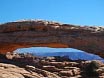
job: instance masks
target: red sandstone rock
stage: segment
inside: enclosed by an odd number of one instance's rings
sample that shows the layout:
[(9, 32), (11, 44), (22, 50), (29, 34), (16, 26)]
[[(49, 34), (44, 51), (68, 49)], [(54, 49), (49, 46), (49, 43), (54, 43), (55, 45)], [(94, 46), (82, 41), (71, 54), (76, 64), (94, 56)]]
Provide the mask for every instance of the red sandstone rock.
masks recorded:
[(54, 66), (43, 66), (43, 69), (49, 71), (54, 72), (58, 72), (62, 70), (60, 69), (59, 69)]
[(78, 75), (82, 74), (81, 73), (80, 69), (74, 69), (72, 70), (74, 75), (74, 76)]
[(60, 73), (61, 75), (70, 77), (74, 75), (73, 74), (72, 70), (68, 70), (70, 71), (60, 71)]
[(11, 52), (18, 48), (27, 47), (36, 46), (40, 46), (57, 47), (69, 47), (78, 49), (83, 50), (87, 52), (93, 53), (102, 56), (100, 57), (104, 57), (104, 44), (103, 46), (104, 40), (103, 34), (104, 32), (104, 28), (102, 27), (84, 27), (78, 26), (67, 24), (62, 24), (54, 22), (44, 21), (40, 20), (36, 21), (32, 20), (33, 21), (25, 21), (11, 22), (3, 24), (0, 25), (0, 53), (4, 53), (5, 54), (7, 52)]

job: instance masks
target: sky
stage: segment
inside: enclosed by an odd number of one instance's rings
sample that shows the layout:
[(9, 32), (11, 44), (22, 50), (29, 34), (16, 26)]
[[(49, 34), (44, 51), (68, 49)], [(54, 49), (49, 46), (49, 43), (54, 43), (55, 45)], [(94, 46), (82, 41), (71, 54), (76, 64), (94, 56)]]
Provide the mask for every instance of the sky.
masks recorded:
[(89, 25), (104, 26), (104, 0), (0, 0), (0, 23), (2, 23), (14, 21), (24, 19), (41, 19), (45, 20), (56, 21), (61, 23), (65, 23), (79, 25)]

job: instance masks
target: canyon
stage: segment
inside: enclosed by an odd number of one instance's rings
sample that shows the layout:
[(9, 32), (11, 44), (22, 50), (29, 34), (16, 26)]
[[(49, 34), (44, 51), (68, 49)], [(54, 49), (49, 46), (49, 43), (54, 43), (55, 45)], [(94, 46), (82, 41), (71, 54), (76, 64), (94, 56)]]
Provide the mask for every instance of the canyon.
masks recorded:
[(68, 48), (66, 47), (82, 50), (86, 52), (95, 54), (100, 56), (104, 58), (104, 44), (103, 46), (104, 40), (104, 29), (103, 27), (83, 26), (74, 25), (68, 24), (62, 24), (57, 22), (41, 20), (20, 20), (22, 21), (10, 22), (2, 24), (0, 24), (0, 53), (2, 54), (6, 54), (8, 52), (12, 52), (17, 49), (19, 48), (34, 47), (40, 46), (60, 48), (61, 47)]

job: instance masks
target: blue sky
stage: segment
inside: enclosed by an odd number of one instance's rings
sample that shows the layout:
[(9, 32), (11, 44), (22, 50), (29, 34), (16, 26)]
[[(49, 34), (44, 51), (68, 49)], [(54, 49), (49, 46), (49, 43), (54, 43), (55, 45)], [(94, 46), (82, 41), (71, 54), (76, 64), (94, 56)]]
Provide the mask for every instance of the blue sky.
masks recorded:
[(56, 21), (64, 23), (74, 24), (83, 25), (98, 25), (103, 26), (104, 24), (104, 0), (0, 0), (0, 23), (2, 23), (6, 22), (19, 20), (24, 19), (42, 19)]

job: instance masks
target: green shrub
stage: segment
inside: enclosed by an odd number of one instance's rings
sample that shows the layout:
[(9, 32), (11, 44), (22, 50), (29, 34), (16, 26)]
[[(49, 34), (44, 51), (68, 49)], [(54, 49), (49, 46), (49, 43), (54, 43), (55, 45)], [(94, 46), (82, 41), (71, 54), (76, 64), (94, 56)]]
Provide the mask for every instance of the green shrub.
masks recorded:
[(96, 71), (99, 67), (99, 64), (95, 61), (93, 61), (87, 65), (85, 69), (85, 74), (88, 76), (99, 76), (98, 72)]

